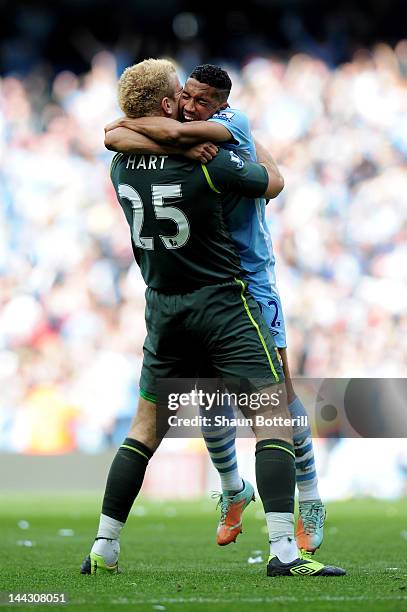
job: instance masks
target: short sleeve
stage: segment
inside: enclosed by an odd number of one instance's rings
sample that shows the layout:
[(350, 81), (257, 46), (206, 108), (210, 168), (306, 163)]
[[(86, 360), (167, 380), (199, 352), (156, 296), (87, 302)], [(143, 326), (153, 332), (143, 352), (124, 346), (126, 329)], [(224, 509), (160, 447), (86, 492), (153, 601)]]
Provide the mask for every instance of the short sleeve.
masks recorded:
[(232, 141), (222, 144), (222, 147), (226, 149), (232, 150), (243, 156), (248, 157), (253, 161), (257, 159), (255, 146), (251, 132), (250, 123), (246, 114), (239, 109), (228, 108), (213, 115), (209, 121), (214, 121), (221, 124), (228, 129), (233, 139)]
[(247, 116), (241, 111), (233, 109), (225, 109), (213, 115), (209, 120), (220, 124), (227, 128), (234, 140), (234, 143), (229, 143), (235, 145), (235, 147), (247, 145), (248, 137), (250, 137), (250, 128)]
[(268, 174), (264, 166), (252, 162), (246, 161), (237, 155), (234, 151), (228, 150), (219, 150), (218, 155), (210, 162), (206, 165), (202, 165), (202, 169), (209, 186), (212, 190), (220, 194), (230, 192), (249, 197), (262, 197), (268, 188)]

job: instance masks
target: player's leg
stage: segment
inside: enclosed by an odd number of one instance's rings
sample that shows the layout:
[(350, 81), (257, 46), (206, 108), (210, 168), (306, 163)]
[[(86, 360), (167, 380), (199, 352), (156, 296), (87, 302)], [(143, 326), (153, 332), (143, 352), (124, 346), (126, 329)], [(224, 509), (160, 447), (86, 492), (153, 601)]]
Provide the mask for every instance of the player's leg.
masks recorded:
[[(217, 425), (212, 418), (210, 424), (203, 425), (201, 429), (211, 460), (221, 479), (222, 492), (219, 497), (220, 518), (217, 528), (216, 539), (217, 545), (224, 546), (234, 541), (242, 531), (242, 518), (245, 508), (255, 499), (253, 486), (249, 481), (241, 478), (239, 473), (235, 443), (236, 427), (233, 423), (235, 414), (229, 401), (225, 400), (223, 404), (214, 408), (216, 415), (224, 418), (224, 425)], [(201, 409), (201, 414), (205, 415), (204, 409)]]
[[(256, 477), (259, 494), (262, 500), (266, 518), (270, 547), (270, 554), (267, 566), (267, 575), (271, 577), (278, 576), (340, 576), (345, 574), (344, 569), (333, 566), (327, 566), (299, 553), (294, 535), (294, 506), (295, 470), (293, 446), (291, 437), (280, 427), (257, 425), (256, 420), (253, 428), (256, 438)], [(289, 411), (284, 403), (280, 403), (280, 410), (263, 410), (261, 414), (264, 418), (280, 416), (284, 419), (289, 418)], [(271, 388), (270, 393), (275, 392), (275, 388)]]
[[(299, 513), (296, 530), (296, 538), (299, 549), (313, 553), (321, 546), (323, 539), (323, 532), (326, 514), (325, 506), (320, 498), (313, 446), (311, 429), (309, 425), (303, 426), (293, 425), (293, 436), (296, 468), (296, 480), (299, 498)], [(285, 376), (289, 411), (292, 419), (308, 415), (301, 401), (296, 395), (292, 383), (289, 368), (286, 348), (279, 348)]]
[[(296, 470), (296, 482), (298, 490), (299, 504), (299, 516), (296, 531), (297, 543), (300, 549), (313, 553), (323, 542), (323, 530), (326, 512), (318, 491), (318, 482), (311, 431), (309, 426), (293, 425), (293, 436)], [(251, 283), (249, 288), (258, 303), (263, 316), (273, 336), (282, 359), (287, 394), (288, 408), (293, 419), (308, 415), (300, 399), (295, 393), (289, 369), (286, 345), (285, 323), (279, 294), (275, 284), (271, 283), (261, 284)]]
[[(263, 421), (259, 423), (256, 415), (248, 407), (244, 408), (245, 416), (253, 419), (253, 430), (256, 436), (256, 477), (258, 490), (265, 510), (270, 544), (270, 558), (267, 568), (268, 576), (283, 575), (343, 575), (345, 571), (299, 557), (294, 534), (295, 459), (291, 425), (286, 426), (289, 418), (281, 359), (267, 325), (261, 315), (257, 304), (242, 281), (236, 280), (240, 293), (223, 291), (228, 304), (227, 315), (222, 312), (222, 299), (217, 294), (217, 302), (212, 304), (208, 295), (206, 304), (211, 306), (212, 336), (210, 355), (220, 376), (227, 380), (228, 389), (232, 377), (248, 385), (249, 389), (268, 391), (269, 402), (262, 406)], [(279, 398), (277, 405), (274, 398)], [(225, 325), (225, 315), (228, 319)]]
[[(223, 496), (232, 496), (243, 490), (244, 484), (239, 472), (235, 443), (236, 427), (233, 423), (234, 415), (233, 407), (230, 402), (226, 401), (221, 406), (216, 406), (216, 414), (221, 417), (224, 424), (218, 425), (212, 420), (208, 423), (202, 424), (201, 430), (210, 458), (214, 467), (217, 471), (220, 477), (222, 492)], [(201, 416), (205, 417), (205, 407), (201, 407), (200, 412)]]
[[(299, 493), (299, 501), (321, 500), (318, 489), (318, 481), (315, 463), (311, 430), (309, 426), (294, 425), (293, 429), (294, 437), (294, 445), (296, 457), (296, 480)], [(307, 413), (301, 401), (296, 394), (293, 386), (288, 363), (287, 350), (285, 347), (279, 349), (283, 364), (283, 368), (285, 376), (289, 411), (293, 419), (304, 416), (307, 417)]]
[[(141, 395), (136, 413), (130, 428), (128, 436), (118, 450), (110, 468), (105, 491), (97, 536), (90, 554), (85, 560), (81, 569), (81, 573), (96, 573), (96, 569), (118, 572), (119, 538), (132, 506), (140, 490), (148, 463), (166, 433), (165, 424), (161, 422), (158, 428), (156, 399), (157, 391), (157, 381), (160, 377), (167, 378), (175, 378), (183, 373), (182, 364), (185, 360), (185, 347), (179, 337), (184, 335), (182, 329), (178, 329), (173, 316), (176, 311), (176, 297), (161, 295), (157, 292), (148, 289), (146, 293), (146, 311), (147, 335), (144, 345), (144, 356), (140, 382)], [(194, 361), (189, 359), (190, 365)]]
[[(224, 299), (229, 304), (225, 315), (216, 303), (211, 304), (212, 323), (214, 327), (210, 353), (219, 375), (224, 378), (229, 389), (235, 379), (239, 390), (265, 389), (264, 394), (271, 388), (276, 398), (280, 395), (283, 399), (274, 408), (273, 417), (289, 417), (285, 399), (284, 377), (280, 360), (274, 341), (254, 299), (248, 292), (245, 284), (237, 279), (235, 286), (223, 289)], [(256, 454), (256, 477), (258, 489), (265, 511), (273, 548), (281, 553), (284, 560), (292, 561), (298, 557), (294, 534), (294, 511), (295, 467), (291, 428), (286, 426), (280, 428), (263, 427), (260, 431), (255, 424), (253, 428), (257, 437)], [(247, 419), (257, 419), (258, 413), (249, 408), (242, 408)], [(270, 404), (262, 407), (262, 412), (267, 418), (271, 413), (272, 406), (270, 398)], [(216, 327), (222, 330), (216, 334)], [(218, 294), (218, 304), (222, 301)], [(286, 553), (280, 552), (287, 549)]]
[[(217, 544), (223, 546), (235, 541), (237, 537), (241, 532), (242, 516), (244, 510), (254, 498), (254, 490), (250, 482), (242, 479), (239, 473), (235, 443), (236, 427), (233, 422), (235, 415), (231, 402), (226, 398), (223, 403), (212, 408), (210, 419), (202, 420), (201, 431), (211, 460), (220, 477), (222, 491), (219, 497), (219, 504), (221, 514), (217, 529), (216, 540)], [(197, 387), (207, 393), (216, 392), (217, 375), (211, 366), (205, 364), (200, 367), (200, 377), (197, 383)], [(200, 406), (200, 413), (202, 417), (207, 417), (206, 406)], [(213, 417), (214, 414), (222, 419), (222, 424), (218, 424)]]
[(128, 435), (118, 450), (110, 467), (105, 490), (97, 535), (90, 554), (85, 560), (81, 569), (81, 573), (94, 573), (98, 570), (103, 570), (114, 573), (118, 571), (118, 560), (120, 549), (119, 538), (133, 504), (141, 488), (148, 463), (161, 441), (156, 434), (156, 404), (140, 397), (136, 414), (134, 418)]
[[(295, 482), (295, 465), (291, 426), (273, 425), (289, 419), (283, 377), (281, 382), (269, 388), (259, 390), (263, 397), (271, 396), (269, 405), (264, 404), (256, 412), (252, 427), (256, 437), (256, 478), (258, 491), (264, 508), (268, 531), (270, 547), (270, 555), (275, 556), (283, 563), (290, 563), (299, 557), (294, 534), (294, 504)], [(247, 418), (253, 417), (253, 413), (245, 408), (241, 408)], [(273, 396), (279, 398), (278, 406), (273, 406), (271, 400)], [(265, 424), (259, 423), (262, 418)]]

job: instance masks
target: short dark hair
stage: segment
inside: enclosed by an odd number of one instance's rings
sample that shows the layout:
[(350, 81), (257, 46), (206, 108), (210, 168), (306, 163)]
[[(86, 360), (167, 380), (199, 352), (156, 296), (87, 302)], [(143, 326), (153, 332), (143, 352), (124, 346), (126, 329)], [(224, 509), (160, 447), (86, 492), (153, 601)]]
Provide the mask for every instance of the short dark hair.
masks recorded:
[(217, 66), (209, 64), (204, 64), (196, 67), (191, 73), (189, 78), (193, 78), (201, 83), (206, 84), (219, 90), (220, 95), (226, 99), (228, 98), (232, 85), (231, 79), (226, 71)]

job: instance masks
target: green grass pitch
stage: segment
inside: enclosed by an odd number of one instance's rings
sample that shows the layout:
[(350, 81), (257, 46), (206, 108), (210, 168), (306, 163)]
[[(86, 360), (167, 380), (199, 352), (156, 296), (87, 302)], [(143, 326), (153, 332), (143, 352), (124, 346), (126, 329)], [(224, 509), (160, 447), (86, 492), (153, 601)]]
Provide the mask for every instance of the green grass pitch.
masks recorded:
[[(218, 515), (211, 500), (181, 503), (154, 503), (141, 500), (136, 503), (122, 537), (121, 563), (125, 573), (112, 576), (83, 576), (79, 574), (80, 563), (89, 550), (96, 529), (100, 498), (90, 495), (2, 494), (0, 501), (1, 549), (0, 562), (0, 592), (55, 593), (66, 592), (69, 600), (66, 610), (124, 610), (151, 611), (155, 610), (182, 611), (292, 611), (393, 611), (407, 610), (407, 500), (392, 502), (362, 500), (329, 504), (324, 544), (316, 559), (346, 567), (348, 575), (341, 578), (266, 578), (265, 563), (249, 564), (247, 559), (261, 549), (263, 560), (267, 559), (267, 537), (261, 503), (256, 501), (245, 513), (244, 531), (236, 543), (223, 548), (215, 546), (214, 535)], [(29, 609), (53, 609), (48, 606), (35, 605)], [(72, 535), (60, 535), (60, 530), (72, 530)], [(32, 546), (21, 545), (21, 541), (32, 541)]]

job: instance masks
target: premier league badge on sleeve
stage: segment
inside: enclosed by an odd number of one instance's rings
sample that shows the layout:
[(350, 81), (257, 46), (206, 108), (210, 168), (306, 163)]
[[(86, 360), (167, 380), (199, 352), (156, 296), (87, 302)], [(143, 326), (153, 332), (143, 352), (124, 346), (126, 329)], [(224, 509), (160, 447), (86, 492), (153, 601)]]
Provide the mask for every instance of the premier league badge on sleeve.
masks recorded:
[(235, 114), (234, 112), (228, 111), (221, 111), (216, 113), (211, 117), (214, 119), (218, 119), (229, 122), (231, 121)]
[(237, 166), (238, 169), (242, 169), (244, 166), (244, 160), (240, 158), (237, 154), (232, 151), (229, 151), (230, 157), (232, 162), (234, 162)]

